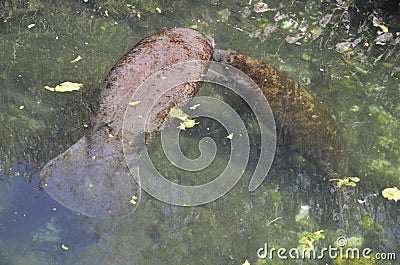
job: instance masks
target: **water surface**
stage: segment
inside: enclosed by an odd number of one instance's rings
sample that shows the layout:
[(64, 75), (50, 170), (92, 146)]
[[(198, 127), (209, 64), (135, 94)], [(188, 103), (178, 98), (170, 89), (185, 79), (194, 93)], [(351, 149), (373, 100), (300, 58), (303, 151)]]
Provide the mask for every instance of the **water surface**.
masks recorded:
[[(0, 178), (0, 264), (243, 264), (246, 259), (252, 264), (270, 264), (269, 260), (259, 260), (256, 251), (266, 243), (271, 247), (302, 248), (299, 238), (324, 229), (325, 238), (314, 241), (316, 250), (334, 244), (338, 236), (352, 238), (360, 249), (368, 247), (377, 252), (394, 252), (400, 249), (400, 231), (399, 204), (381, 197), (383, 188), (399, 186), (400, 130), (399, 41), (378, 39), (380, 28), (373, 26), (371, 21), (351, 16), (349, 22), (344, 19), (352, 9), (331, 1), (301, 3), (296, 1), (269, 1), (267, 6), (247, 1), (176, 1), (115, 8), (79, 1), (32, 1), (32, 5), (11, 10), (2, 7), (0, 30)], [(203, 206), (186, 208), (170, 206), (145, 195), (135, 213), (122, 220), (101, 220), (81, 216), (59, 205), (40, 189), (39, 170), (45, 163), (66, 149), (86, 133), (102, 82), (110, 69), (137, 41), (164, 27), (192, 27), (214, 38), (217, 48), (237, 50), (272, 64), (297, 80), (324, 101), (346, 136), (351, 173), (362, 178), (352, 193), (365, 212), (359, 231), (344, 230), (338, 219), (339, 206), (332, 184), (321, 180), (311, 165), (296, 155), (279, 146), (273, 166), (266, 180), (255, 192), (249, 193), (247, 188), (257, 157), (256, 147), (245, 175), (234, 189), (221, 199)], [(208, 132), (198, 128), (182, 136), (184, 151), (189, 157), (199, 155), (194, 143), (204, 136), (216, 137), (222, 148), (212, 168), (190, 178), (169, 169), (169, 163), (160, 159), (159, 165), (171, 179), (192, 185), (208, 179), (225, 165), (224, 140), (227, 132), (212, 122), (203, 120), (212, 129)], [(44, 89), (45, 85), (54, 86), (65, 81), (84, 83), (84, 88), (74, 93), (52, 93)], [(234, 98), (207, 86), (199, 93), (237, 102)], [(320, 261), (275, 259), (272, 264), (319, 264)], [(160, 149), (156, 143), (152, 146), (156, 158)], [(243, 118), (250, 117), (243, 106)], [(324, 263), (333, 264), (327, 256)], [(395, 260), (381, 264), (397, 264)], [(71, 64), (79, 55), (82, 59)]]

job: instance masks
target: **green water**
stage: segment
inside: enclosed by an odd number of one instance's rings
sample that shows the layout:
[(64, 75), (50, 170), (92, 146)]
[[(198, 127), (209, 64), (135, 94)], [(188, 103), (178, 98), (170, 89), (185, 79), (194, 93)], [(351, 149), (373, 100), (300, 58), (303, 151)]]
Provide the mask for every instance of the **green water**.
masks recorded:
[[(301, 236), (324, 229), (326, 237), (313, 243), (316, 249), (333, 245), (338, 236), (365, 238), (359, 249), (369, 247), (375, 252), (400, 252), (400, 215), (399, 202), (389, 201), (380, 194), (384, 188), (398, 186), (400, 178), (400, 99), (398, 43), (375, 44), (379, 29), (370, 22), (348, 23), (343, 21), (346, 9), (332, 1), (268, 1), (268, 8), (259, 5), (257, 10), (254, 1), (151, 1), (130, 7), (115, 0), (114, 6), (98, 3), (78, 1), (31, 1), (30, 5), (9, 9), (3, 0), (0, 4), (0, 104), (0, 185), (0, 264), (243, 264), (246, 259), (252, 264), (322, 264), (321, 261), (299, 260), (258, 260), (256, 251), (267, 243), (271, 247), (298, 248)], [(105, 221), (83, 217), (60, 206), (39, 189), (38, 175), (41, 167), (88, 132), (87, 127), (104, 79), (115, 62), (144, 37), (166, 27), (194, 27), (214, 39), (217, 48), (237, 50), (272, 64), (305, 86), (323, 100), (336, 119), (345, 136), (351, 171), (362, 179), (351, 193), (364, 212), (358, 231), (343, 231), (338, 218), (339, 206), (332, 184), (322, 181), (309, 165), (296, 155), (279, 148), (272, 168), (266, 180), (255, 192), (249, 193), (247, 189), (256, 157), (252, 155), (249, 169), (233, 190), (219, 200), (203, 206), (186, 208), (170, 206), (145, 195), (135, 213), (123, 220)], [(54, 86), (65, 81), (84, 83), (84, 88), (74, 93), (53, 93), (42, 88), (47, 85)], [(360, 261), (353, 264), (398, 264), (398, 261), (373, 262)], [(345, 50), (339, 48), (359, 38), (358, 44)], [(324, 28), (321, 24), (327, 14), (334, 14)], [(333, 260), (326, 257), (323, 263), (334, 264)], [(79, 55), (82, 59), (71, 64)]]

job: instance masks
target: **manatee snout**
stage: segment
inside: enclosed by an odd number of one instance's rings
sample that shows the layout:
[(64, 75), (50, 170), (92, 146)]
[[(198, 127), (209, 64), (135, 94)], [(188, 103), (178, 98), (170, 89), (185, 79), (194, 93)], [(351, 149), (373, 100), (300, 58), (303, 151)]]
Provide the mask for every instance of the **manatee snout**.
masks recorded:
[(217, 62), (220, 62), (226, 64), (231, 64), (233, 61), (233, 57), (230, 52), (226, 51), (227, 50), (215, 49), (213, 55), (213, 60)]

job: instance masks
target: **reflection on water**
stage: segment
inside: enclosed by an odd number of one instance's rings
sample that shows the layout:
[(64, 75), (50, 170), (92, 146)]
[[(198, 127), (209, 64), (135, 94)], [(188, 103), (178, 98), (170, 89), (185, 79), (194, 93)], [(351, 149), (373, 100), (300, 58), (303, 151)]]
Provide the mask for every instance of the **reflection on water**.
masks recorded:
[[(4, 13), (1, 6), (0, 43), (0, 192), (0, 264), (241, 264), (247, 259), (253, 264), (269, 264), (257, 259), (257, 249), (268, 243), (272, 247), (297, 248), (302, 236), (324, 229), (325, 237), (312, 243), (318, 249), (334, 243), (338, 236), (354, 237), (357, 243), (362, 235), (363, 247), (369, 247), (376, 251), (392, 252), (400, 249), (400, 233), (399, 204), (385, 199), (380, 195), (383, 188), (398, 185), (400, 173), (399, 104), (399, 68), (395, 42), (375, 45), (379, 29), (368, 22), (358, 31), (345, 25), (353, 25), (341, 19), (351, 11), (336, 3), (314, 1), (306, 5), (292, 1), (268, 1), (267, 6), (246, 1), (208, 1), (200, 5), (191, 1), (176, 1), (170, 8), (160, 5), (161, 12), (149, 12), (158, 6), (156, 0), (142, 10), (140, 19), (136, 9), (126, 16), (112, 16), (117, 11), (98, 12), (96, 3), (86, 4), (81, 1), (41, 1), (42, 5)], [(145, 196), (136, 213), (122, 220), (105, 221), (84, 217), (69, 211), (56, 203), (39, 186), (38, 173), (43, 164), (60, 153), (87, 132), (87, 128), (102, 81), (115, 62), (140, 39), (162, 28), (174, 26), (194, 27), (214, 38), (218, 48), (233, 49), (270, 62), (306, 86), (323, 100), (344, 130), (353, 173), (362, 179), (351, 193), (365, 211), (361, 217), (360, 234), (341, 230), (337, 197), (332, 186), (313, 174), (313, 167), (283, 147), (279, 149), (272, 169), (263, 185), (251, 194), (247, 190), (251, 172), (247, 172), (235, 188), (224, 197), (210, 204), (192, 208), (173, 207)], [(85, 86), (80, 92), (60, 94), (48, 92), (43, 86), (53, 86), (65, 81), (82, 82)], [(189, 183), (196, 182), (189, 179), (160, 160), (159, 164), (171, 177)], [(210, 122), (210, 136), (223, 141), (226, 132)], [(188, 155), (198, 152), (189, 139), (183, 147)], [(293, 261), (289, 264), (312, 264), (307, 261)], [(209, 179), (210, 171), (196, 177)], [(127, 7), (115, 9), (125, 13)], [(70, 63), (80, 55), (82, 60)], [(285, 264), (276, 259), (273, 264)], [(215, 163), (225, 164), (222, 158)], [(348, 34), (355, 34), (351, 40)]]

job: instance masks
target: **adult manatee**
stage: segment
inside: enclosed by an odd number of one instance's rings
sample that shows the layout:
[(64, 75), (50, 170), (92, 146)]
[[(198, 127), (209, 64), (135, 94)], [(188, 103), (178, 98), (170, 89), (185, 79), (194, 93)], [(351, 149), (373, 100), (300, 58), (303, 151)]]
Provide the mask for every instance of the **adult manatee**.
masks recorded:
[[(90, 133), (82, 138), (63, 153), (46, 164), (40, 174), (42, 185), (49, 195), (67, 208), (88, 216), (103, 218), (109, 218), (125, 216), (134, 210), (134, 205), (130, 201), (133, 196), (140, 197), (140, 187), (131, 175), (126, 163), (121, 142), (124, 114), (132, 95), (145, 80), (155, 73), (174, 64), (196, 60), (211, 60), (213, 52), (213, 43), (211, 39), (194, 30), (181, 28), (175, 28), (162, 31), (143, 39), (113, 66), (105, 81), (94, 116), (91, 121)], [(158, 101), (149, 127), (151, 131), (145, 133), (152, 134), (162, 126), (165, 118), (171, 108), (196, 94), (202, 83), (197, 82), (175, 88), (173, 96), (161, 97)]]

